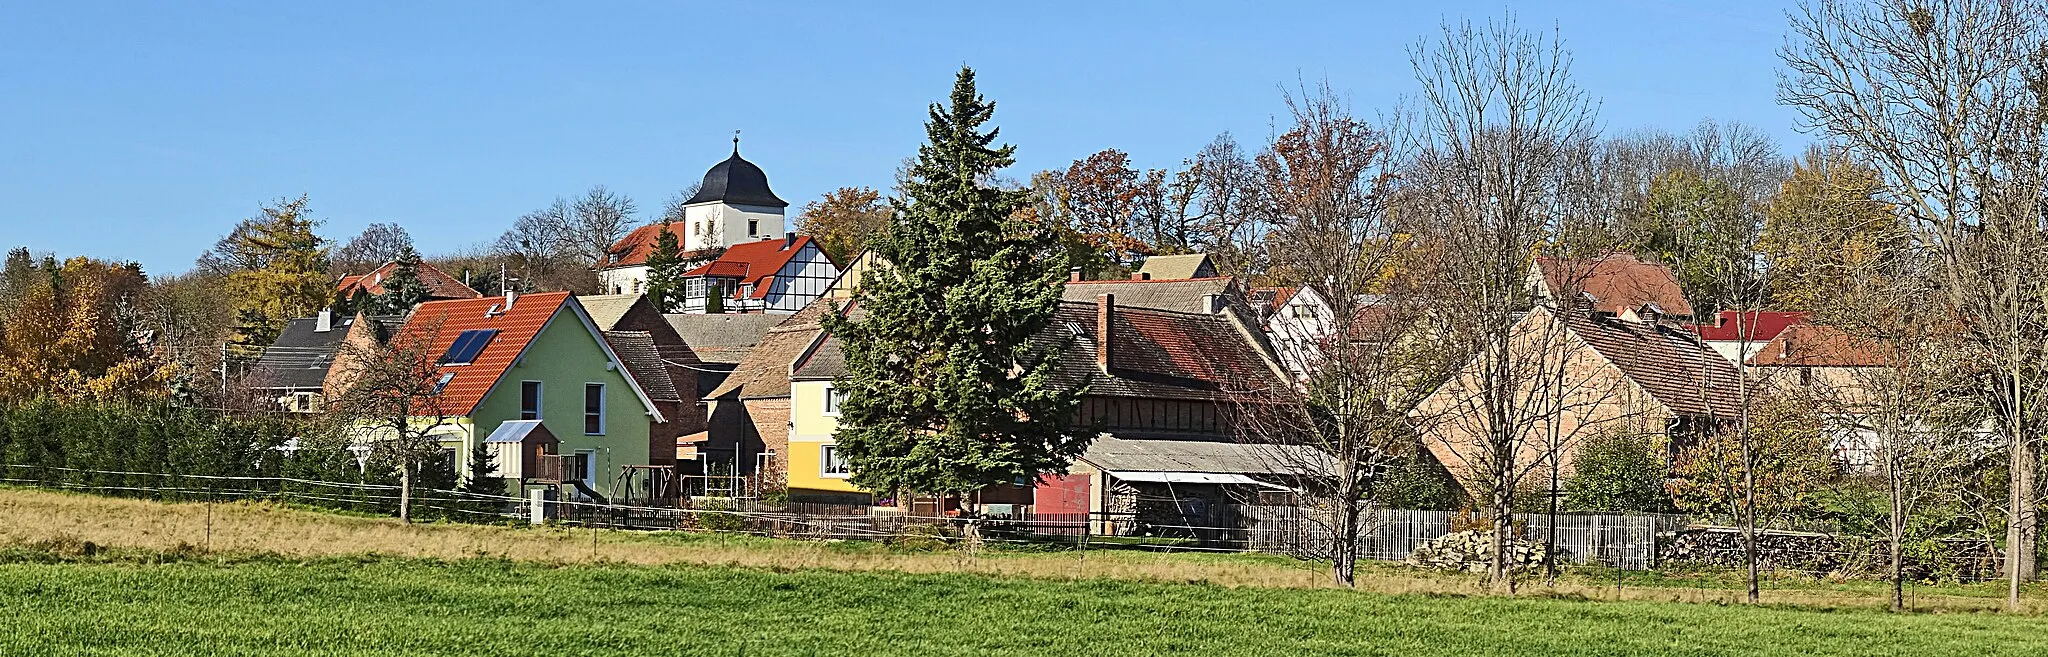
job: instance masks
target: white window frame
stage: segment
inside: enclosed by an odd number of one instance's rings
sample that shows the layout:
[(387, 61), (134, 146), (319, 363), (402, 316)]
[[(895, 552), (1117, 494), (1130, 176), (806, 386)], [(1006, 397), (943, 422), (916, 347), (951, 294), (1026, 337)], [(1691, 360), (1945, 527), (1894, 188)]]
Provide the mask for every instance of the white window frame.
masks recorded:
[[(544, 420), (544, 414), (545, 386), (543, 381), (529, 380), (523, 380), (520, 387), (519, 414), (521, 420)], [(535, 391), (533, 417), (529, 418), (525, 417), (526, 413), (524, 392), (527, 384), (533, 384)]]
[(579, 475), (584, 482), (594, 488), (597, 482), (596, 475), (598, 450), (592, 449), (575, 449), (573, 455), (583, 462), (583, 470)]
[[(843, 472), (834, 472), (832, 466), (837, 450), (836, 444), (820, 444), (820, 478), (843, 479), (852, 477), (850, 465), (846, 465)], [(845, 466), (844, 458), (836, 459)]]
[(826, 417), (838, 417), (842, 414), (840, 408), (844, 400), (844, 396), (836, 396), (841, 391), (836, 386), (829, 384), (824, 387), (824, 396), (822, 404), (822, 415)]
[[(584, 436), (601, 436), (606, 435), (607, 425), (607, 385), (600, 382), (586, 382), (583, 402), (584, 410), (582, 414), (583, 418)], [(597, 431), (591, 432), (589, 423), (592, 413), (589, 407), (589, 396), (592, 386), (598, 389), (598, 401), (596, 413), (597, 423)]]

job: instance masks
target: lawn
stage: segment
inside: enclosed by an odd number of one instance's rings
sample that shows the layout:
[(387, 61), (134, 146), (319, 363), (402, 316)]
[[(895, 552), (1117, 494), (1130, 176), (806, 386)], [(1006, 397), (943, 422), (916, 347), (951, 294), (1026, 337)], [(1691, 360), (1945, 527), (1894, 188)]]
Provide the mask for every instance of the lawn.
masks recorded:
[(725, 655), (1155, 655), (1690, 655), (2039, 655), (2048, 649), (2048, 618), (1985, 614), (1909, 614), (1690, 604), (1374, 594), (1326, 589), (1272, 589), (1108, 580), (1052, 581), (971, 575), (631, 565), (546, 566), (493, 559), (447, 561), (391, 558), (327, 559), (302, 561), (0, 564), (0, 655), (56, 655), (491, 655), (682, 654)]

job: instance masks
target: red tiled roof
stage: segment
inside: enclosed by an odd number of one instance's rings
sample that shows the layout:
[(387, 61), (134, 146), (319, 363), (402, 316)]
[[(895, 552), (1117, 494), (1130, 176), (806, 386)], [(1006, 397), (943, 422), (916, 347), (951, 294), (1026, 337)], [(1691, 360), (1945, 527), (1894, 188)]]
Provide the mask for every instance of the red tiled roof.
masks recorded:
[(503, 305), (504, 298), (496, 297), (428, 302), (417, 307), (395, 340), (431, 340), (427, 353), (437, 355), (444, 352), (463, 331), (475, 329), (497, 329), (498, 333), (469, 365), (442, 365), (436, 374), (454, 373), (454, 377), (441, 392), (441, 412), (451, 416), (469, 415), (518, 356), (571, 296), (566, 291), (520, 295), (509, 310), (487, 317), (486, 313), (495, 305)]
[(1596, 298), (1598, 310), (1617, 314), (1638, 309), (1647, 303), (1654, 303), (1667, 315), (1691, 316), (1694, 310), (1685, 299), (1683, 291), (1671, 270), (1663, 265), (1643, 261), (1628, 253), (1611, 253), (1597, 258), (1566, 263), (1555, 258), (1539, 257), (1536, 263), (1552, 297), (1562, 296), (1565, 290), (1572, 286)]
[(1748, 332), (1747, 340), (1753, 342), (1769, 342), (1791, 326), (1806, 323), (1809, 312), (1786, 312), (1754, 311), (1749, 312), (1723, 311), (1716, 314), (1714, 325), (1684, 325), (1687, 329), (1695, 332), (1705, 341), (1733, 342), (1745, 340), (1742, 333)]
[(1064, 385), (1089, 384), (1089, 395), (1156, 399), (1225, 400), (1248, 392), (1285, 386), (1258, 347), (1223, 314), (1198, 314), (1116, 305), (1113, 315), (1111, 365), (1108, 374), (1099, 371), (1095, 358), (1099, 347), (1098, 304), (1063, 300), (1050, 328), (1032, 339), (1041, 348), (1054, 348), (1070, 337), (1061, 358), (1058, 380)]
[[(480, 293), (430, 264), (423, 262), (416, 267), (417, 276), (427, 289), (430, 299), (471, 299), (481, 297)], [(344, 276), (337, 282), (337, 290), (340, 296), (346, 298), (361, 290), (373, 295), (380, 295), (386, 292), (381, 284), (384, 279), (390, 276), (397, 266), (397, 262), (390, 262), (367, 274), (356, 276)]]
[(1787, 328), (1751, 357), (1750, 365), (1761, 367), (1881, 367), (1890, 364), (1878, 341), (1853, 335), (1835, 327), (1811, 324), (1802, 324)]
[(770, 290), (770, 279), (812, 240), (809, 236), (798, 235), (791, 239), (779, 239), (763, 240), (732, 245), (715, 260), (685, 272), (684, 277), (705, 277), (740, 278), (740, 285), (734, 286), (732, 298), (743, 298), (741, 287), (751, 285), (751, 299), (765, 299)]
[[(638, 227), (616, 243), (607, 251), (607, 262), (598, 265), (602, 268), (643, 264), (652, 251), (662, 227), (659, 222)], [(670, 223), (670, 233), (675, 236), (679, 244), (683, 243), (687, 230), (685, 225), (679, 222)]]
[(1587, 343), (1657, 401), (1678, 413), (1726, 418), (1734, 417), (1740, 405), (1738, 384), (1741, 376), (1732, 363), (1684, 331), (1668, 326), (1610, 318), (1594, 318), (1583, 312), (1559, 313), (1574, 334)]

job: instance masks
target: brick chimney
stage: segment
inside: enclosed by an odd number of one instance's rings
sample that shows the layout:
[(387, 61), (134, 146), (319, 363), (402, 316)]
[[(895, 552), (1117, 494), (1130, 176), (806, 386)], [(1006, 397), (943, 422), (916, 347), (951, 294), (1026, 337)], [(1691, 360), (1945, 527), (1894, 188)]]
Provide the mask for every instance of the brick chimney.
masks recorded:
[(1075, 267), (1071, 267), (1069, 273), (1069, 282), (1079, 282), (1084, 280), (1083, 269), (1077, 266)]
[(1113, 360), (1113, 324), (1115, 312), (1114, 295), (1106, 293), (1097, 296), (1097, 340), (1096, 359), (1099, 369), (1105, 373), (1111, 371)]
[(1130, 280), (1137, 281), (1147, 281), (1151, 280), (1151, 274), (1144, 272), (1133, 272), (1131, 275)]

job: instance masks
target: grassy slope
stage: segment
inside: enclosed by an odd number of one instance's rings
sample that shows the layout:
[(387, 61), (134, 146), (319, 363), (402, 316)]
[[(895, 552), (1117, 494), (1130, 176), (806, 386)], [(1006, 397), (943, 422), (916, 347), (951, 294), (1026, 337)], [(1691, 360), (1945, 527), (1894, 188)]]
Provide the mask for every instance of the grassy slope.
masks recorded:
[(1332, 590), (1268, 589), (1119, 581), (1056, 581), (808, 570), (785, 572), (693, 566), (543, 566), (495, 560), (446, 561), (388, 560), (216, 564), (14, 564), (0, 566), (0, 654), (179, 655), (391, 654), (1032, 655), (1163, 654), (1426, 655), (2039, 655), (2048, 650), (2048, 619), (1980, 614), (1913, 615), (1737, 606), (1366, 594)]

